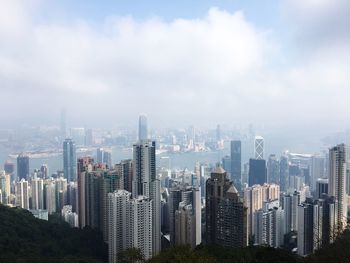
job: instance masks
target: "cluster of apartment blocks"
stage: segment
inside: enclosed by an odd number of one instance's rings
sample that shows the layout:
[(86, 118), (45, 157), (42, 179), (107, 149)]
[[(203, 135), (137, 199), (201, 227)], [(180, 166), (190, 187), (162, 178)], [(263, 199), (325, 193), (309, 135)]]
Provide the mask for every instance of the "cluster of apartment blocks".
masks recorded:
[(280, 193), (280, 186), (276, 184), (253, 185), (243, 189), (244, 193), (244, 200), (245, 204), (248, 209), (248, 234), (251, 244), (279, 247), (295, 248), (299, 255), (305, 256), (326, 245), (333, 242), (344, 230), (347, 226), (347, 207), (348, 197), (345, 190), (346, 186), (347, 170), (347, 149), (345, 145), (341, 144), (334, 147), (329, 150), (329, 172), (328, 179), (317, 179), (313, 185), (313, 194), (311, 194), (310, 187), (304, 184), (300, 184), (296, 188), (291, 187), (285, 191)]
[(133, 160), (125, 160), (110, 169), (103, 164), (95, 164), (92, 158), (88, 157), (78, 159), (77, 171), (78, 191), (78, 205), (77, 209), (79, 216), (79, 226), (83, 227), (87, 225), (101, 230), (105, 241), (109, 246), (109, 256), (110, 262), (118, 262), (118, 258), (121, 252), (129, 248), (139, 248), (146, 259), (158, 254), (161, 249), (161, 218), (160, 183), (156, 176), (155, 159), (155, 143), (151, 141), (145, 140), (134, 144), (133, 151), (134, 156)]
[[(0, 203), (12, 206), (17, 206), (28, 210), (32, 212), (34, 216), (38, 217), (41, 219), (48, 219), (48, 215), (54, 213), (60, 213), (64, 206), (68, 204), (76, 204), (77, 184), (74, 182), (67, 183), (67, 179), (61, 176), (57, 178), (48, 178), (34, 171), (34, 175), (27, 180), (23, 178), (11, 185), (11, 174), (2, 173), (0, 176)], [(79, 226), (75, 224), (71, 226)], [(77, 214), (74, 215), (77, 219)]]

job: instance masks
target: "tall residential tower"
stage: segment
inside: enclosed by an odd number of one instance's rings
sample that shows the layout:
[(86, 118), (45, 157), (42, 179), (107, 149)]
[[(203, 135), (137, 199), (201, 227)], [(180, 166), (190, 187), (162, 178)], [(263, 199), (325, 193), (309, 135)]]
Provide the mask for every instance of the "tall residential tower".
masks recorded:
[(76, 147), (74, 141), (71, 139), (66, 139), (63, 143), (63, 157), (64, 171), (64, 175), (68, 182), (75, 181), (77, 180), (77, 166), (76, 151)]

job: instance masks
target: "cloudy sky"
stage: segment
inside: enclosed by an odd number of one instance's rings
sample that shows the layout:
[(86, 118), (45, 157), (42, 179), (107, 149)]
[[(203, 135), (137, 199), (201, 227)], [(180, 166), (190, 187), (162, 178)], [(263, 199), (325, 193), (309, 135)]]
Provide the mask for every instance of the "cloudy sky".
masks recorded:
[(127, 1), (57, 0), (0, 0), (0, 120), (2, 125), (24, 123), (33, 124), (58, 123), (61, 108), (65, 108), (71, 124), (95, 127), (133, 124), (140, 113), (146, 113), (154, 127), (195, 124), (213, 126), (217, 123), (232, 125), (254, 123), (275, 129), (312, 129), (343, 130), (350, 126), (350, 97), (350, 0), (275, 0), (257, 1), (237, 0), (209, 1), (204, 0), (156, 1), (131, 0)]

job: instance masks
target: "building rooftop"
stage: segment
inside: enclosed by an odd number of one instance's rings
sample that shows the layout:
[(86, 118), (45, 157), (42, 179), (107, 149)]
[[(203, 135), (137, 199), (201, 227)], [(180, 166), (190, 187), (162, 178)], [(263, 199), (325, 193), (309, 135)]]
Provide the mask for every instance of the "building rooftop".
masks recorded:
[(219, 167), (216, 167), (214, 171), (213, 172), (213, 173), (220, 174), (226, 173), (226, 172), (221, 166), (217, 166)]

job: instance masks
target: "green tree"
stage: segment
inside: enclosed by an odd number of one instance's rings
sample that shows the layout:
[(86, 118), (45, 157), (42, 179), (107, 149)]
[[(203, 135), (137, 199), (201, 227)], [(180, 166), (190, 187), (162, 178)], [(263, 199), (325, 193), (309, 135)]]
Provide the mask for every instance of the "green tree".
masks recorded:
[(129, 248), (119, 253), (118, 257), (120, 261), (120, 262), (127, 263), (145, 262), (145, 259), (143, 254), (139, 248)]

